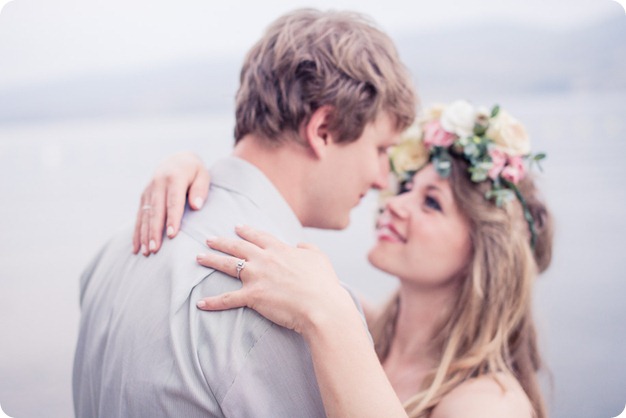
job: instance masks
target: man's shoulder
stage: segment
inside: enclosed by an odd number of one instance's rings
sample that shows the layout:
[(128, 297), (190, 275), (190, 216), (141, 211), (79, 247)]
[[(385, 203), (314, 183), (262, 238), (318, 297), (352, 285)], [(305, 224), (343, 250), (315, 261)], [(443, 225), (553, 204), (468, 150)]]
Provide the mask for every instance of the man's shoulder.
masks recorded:
[(234, 227), (238, 224), (249, 224), (254, 222), (263, 224), (266, 228), (271, 227), (268, 216), (254, 202), (244, 195), (218, 185), (211, 185), (206, 203), (200, 210), (192, 210), (187, 207), (183, 216), (181, 227), (182, 234), (186, 234), (192, 239), (203, 244), (209, 235), (224, 236), (234, 236)]
[(227, 415), (238, 416), (246, 415), (245, 410), (251, 405), (256, 405), (258, 416), (324, 416), (322, 403), (309, 350), (302, 336), (293, 331), (275, 324), (248, 308), (239, 308), (226, 311), (214, 312), (197, 311), (199, 325), (196, 330), (198, 336), (197, 347), (198, 364), (219, 403)]

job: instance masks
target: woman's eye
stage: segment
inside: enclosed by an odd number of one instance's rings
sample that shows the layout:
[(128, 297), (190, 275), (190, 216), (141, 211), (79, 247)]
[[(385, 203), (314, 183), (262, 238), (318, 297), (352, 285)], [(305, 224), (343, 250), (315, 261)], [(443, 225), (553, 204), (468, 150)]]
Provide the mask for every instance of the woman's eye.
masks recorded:
[(439, 211), (441, 211), (441, 207), (438, 201), (434, 198), (430, 196), (426, 196), (425, 201), (426, 206), (432, 209)]

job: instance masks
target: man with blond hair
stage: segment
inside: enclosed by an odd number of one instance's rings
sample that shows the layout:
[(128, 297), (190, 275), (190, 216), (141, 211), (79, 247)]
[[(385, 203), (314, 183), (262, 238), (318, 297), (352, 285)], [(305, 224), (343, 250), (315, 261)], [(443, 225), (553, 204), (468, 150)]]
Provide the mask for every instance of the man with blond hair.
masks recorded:
[(236, 224), (247, 224), (270, 232), (292, 245), (302, 240), (302, 228), (344, 229), (348, 224), (350, 211), (370, 188), (383, 188), (389, 172), (387, 150), (415, 117), (415, 96), (409, 76), (390, 39), (359, 14), (306, 9), (292, 12), (275, 21), (248, 54), (242, 69), (236, 101), (235, 147), (232, 155), (211, 168), (212, 183), (208, 201), (200, 211), (186, 213), (177, 239), (165, 242), (158, 253), (149, 259), (130, 255), (131, 230), (117, 236), (108, 243), (81, 278), (81, 322), (73, 378), (76, 417), (285, 417), (321, 417), (325, 415), (308, 348), (300, 335), (270, 322), (248, 308), (209, 313), (196, 309), (196, 301), (203, 297), (220, 294), (237, 289), (241, 284), (222, 273), (198, 266), (192, 255), (207, 251), (204, 240), (211, 235), (232, 236)]

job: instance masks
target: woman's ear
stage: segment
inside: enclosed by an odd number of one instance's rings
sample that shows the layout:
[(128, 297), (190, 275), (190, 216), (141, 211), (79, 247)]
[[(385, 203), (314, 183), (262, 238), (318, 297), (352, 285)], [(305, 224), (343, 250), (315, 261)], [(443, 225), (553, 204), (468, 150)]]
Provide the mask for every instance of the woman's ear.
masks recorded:
[(319, 108), (312, 114), (308, 122), (303, 127), (303, 138), (317, 158), (322, 158), (324, 155), (328, 146), (335, 142), (329, 130), (329, 121), (333, 110), (332, 106), (327, 105)]

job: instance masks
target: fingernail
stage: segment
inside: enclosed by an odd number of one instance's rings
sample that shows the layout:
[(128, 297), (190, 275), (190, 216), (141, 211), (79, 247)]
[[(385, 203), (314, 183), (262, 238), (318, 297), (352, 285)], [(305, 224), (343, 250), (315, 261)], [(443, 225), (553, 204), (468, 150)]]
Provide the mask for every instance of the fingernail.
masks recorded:
[(142, 243), (141, 248), (141, 253), (145, 255), (147, 254), (147, 249), (144, 243), (143, 245)]
[(203, 309), (201, 308), (205, 308), (207, 304), (206, 303), (204, 300), (201, 300), (196, 303), (196, 305), (197, 307)]
[(194, 204), (197, 209), (201, 208), (204, 202), (202, 198), (198, 197), (194, 199)]
[(156, 248), (156, 242), (154, 240), (150, 240), (149, 245), (149, 247), (150, 251), (154, 251)]
[(205, 257), (205, 254), (201, 253), (199, 254), (197, 254), (196, 259), (199, 260), (200, 260)]
[(213, 236), (210, 236), (206, 238), (206, 242), (208, 246), (212, 246), (210, 245), (215, 241), (217, 237)]
[(242, 229), (246, 227), (244, 224), (236, 224), (235, 228), (238, 229)]
[(168, 226), (167, 229), (166, 234), (167, 232), (167, 236), (171, 238), (174, 234), (174, 230), (173, 226)]

